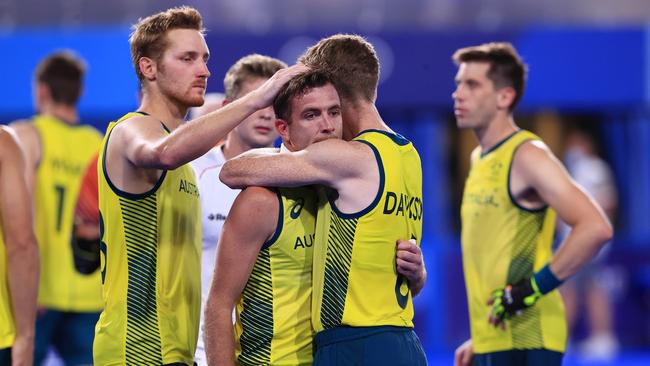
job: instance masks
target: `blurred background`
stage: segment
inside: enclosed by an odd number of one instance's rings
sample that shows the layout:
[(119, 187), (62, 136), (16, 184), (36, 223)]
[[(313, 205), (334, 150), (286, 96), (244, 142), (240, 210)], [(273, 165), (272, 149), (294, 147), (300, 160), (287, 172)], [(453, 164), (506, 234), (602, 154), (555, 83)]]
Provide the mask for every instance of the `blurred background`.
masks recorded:
[[(491, 41), (512, 41), (530, 67), (529, 81), (523, 102), (514, 115), (520, 126), (538, 133), (564, 162), (576, 179), (601, 200), (615, 223), (616, 236), (606, 253), (601, 256), (589, 279), (572, 286), (575, 318), (569, 352), (564, 364), (649, 365), (650, 361), (650, 31), (650, 7), (647, 0), (399, 0), (200, 0), (174, 1), (112, 0), (0, 0), (0, 123), (34, 115), (31, 91), (33, 70), (40, 59), (56, 49), (73, 49), (86, 60), (88, 68), (85, 91), (80, 104), (82, 121), (104, 131), (108, 122), (137, 107), (137, 80), (130, 61), (128, 38), (131, 25), (140, 17), (177, 5), (193, 5), (203, 14), (211, 56), (208, 92), (223, 92), (222, 80), (227, 68), (243, 55), (255, 52), (277, 57), (291, 64), (304, 49), (322, 37), (339, 32), (364, 34), (376, 47), (383, 68), (377, 103), (387, 124), (414, 142), (421, 155), (424, 173), (424, 236), (422, 241), (429, 277), (424, 291), (416, 300), (416, 328), (432, 364), (451, 364), (454, 348), (470, 336), (459, 242), (459, 205), (471, 149), (477, 144), (472, 134), (455, 129), (451, 97), (456, 69), (450, 55), (458, 48)], [(605, 325), (608, 343), (599, 343), (594, 334), (591, 290), (597, 290), (611, 304), (611, 326)], [(596, 353), (611, 345), (611, 352)]]

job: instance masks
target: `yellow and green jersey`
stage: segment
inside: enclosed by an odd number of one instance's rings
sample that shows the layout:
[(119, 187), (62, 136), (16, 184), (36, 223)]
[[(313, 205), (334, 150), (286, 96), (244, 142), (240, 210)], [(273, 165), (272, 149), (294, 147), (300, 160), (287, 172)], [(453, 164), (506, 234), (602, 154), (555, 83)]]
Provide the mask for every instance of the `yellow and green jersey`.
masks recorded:
[(542, 297), (534, 306), (508, 321), (505, 331), (488, 323), (489, 307), (486, 302), (494, 290), (530, 277), (551, 260), (555, 218), (555, 212), (547, 206), (533, 211), (522, 207), (515, 202), (509, 188), (509, 180), (513, 157), (517, 149), (527, 141), (540, 139), (529, 131), (519, 130), (488, 151), (482, 153), (478, 147), (472, 155), (472, 164), (465, 186), (461, 209), (463, 263), (470, 315), (471, 335), (475, 353), (484, 353), (516, 349), (530, 349), (543, 348), (560, 352), (564, 352), (567, 334), (563, 305), (558, 291), (554, 291)]
[[(14, 341), (16, 333), (11, 298), (9, 291), (8, 274), (8, 261), (2, 225), (0, 223), (0, 349), (11, 347)], [(4, 213), (0, 211), (0, 218), (1, 218)]]
[(99, 269), (89, 275), (81, 274), (75, 269), (71, 242), (73, 233), (74, 213), (85, 169), (97, 152), (101, 142), (101, 134), (88, 125), (71, 125), (51, 116), (39, 115), (32, 118), (39, 135), (42, 154), (36, 174), (35, 189), (35, 229), (40, 251), (40, 279), (38, 301), (40, 306), (61, 311), (84, 312), (99, 312), (102, 307)]
[(359, 134), (354, 140), (368, 145), (374, 152), (379, 169), (380, 179), (379, 189), (373, 202), (366, 209), (352, 214), (342, 213), (335, 205), (333, 198), (324, 198), (325, 202), (319, 206), (314, 252), (312, 321), (316, 332), (339, 326), (390, 326), (412, 327), (413, 309), (411, 296), (407, 281), (396, 272), (396, 240), (415, 238), (420, 243), (422, 228), (422, 175), (420, 158), (412, 143), (399, 135), (377, 130), (367, 130)]
[(312, 365), (312, 344), (313, 334), (311, 322), (312, 266), (312, 252), (314, 244), (317, 196), (311, 187), (277, 189), (279, 205), (278, 223), (273, 237), (264, 244), (259, 253), (251, 274), (237, 305), (235, 330), (237, 363), (245, 365)]
[(101, 260), (104, 308), (96, 327), (93, 353), (95, 365), (159, 365), (173, 363), (192, 365), (198, 334), (201, 291), (200, 281), (201, 227), (199, 194), (192, 169), (187, 164), (173, 170), (164, 171), (155, 186), (146, 193), (133, 194), (122, 191), (113, 184), (106, 173), (106, 153), (111, 132), (119, 123), (138, 114), (129, 113), (116, 122), (110, 123), (100, 152), (98, 170), (101, 237)]

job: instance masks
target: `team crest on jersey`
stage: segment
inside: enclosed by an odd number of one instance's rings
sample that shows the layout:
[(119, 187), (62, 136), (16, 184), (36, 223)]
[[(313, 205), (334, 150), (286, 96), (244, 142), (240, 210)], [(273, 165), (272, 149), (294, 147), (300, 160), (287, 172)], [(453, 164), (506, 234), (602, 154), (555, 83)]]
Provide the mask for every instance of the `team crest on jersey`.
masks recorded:
[(293, 219), (297, 219), (300, 215), (300, 213), (304, 206), (305, 202), (304, 198), (300, 197), (296, 199), (296, 202), (292, 208), (290, 212), (290, 217)]

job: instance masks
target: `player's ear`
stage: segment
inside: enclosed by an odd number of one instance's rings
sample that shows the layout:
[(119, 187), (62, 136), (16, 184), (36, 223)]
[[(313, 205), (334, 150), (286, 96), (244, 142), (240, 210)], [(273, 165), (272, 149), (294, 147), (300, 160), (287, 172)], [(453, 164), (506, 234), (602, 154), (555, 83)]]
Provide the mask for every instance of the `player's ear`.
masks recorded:
[(288, 126), (288, 122), (278, 117), (275, 121), (275, 126), (281, 138), (285, 141), (289, 141), (290, 139), (290, 134)]
[(146, 80), (152, 81), (156, 79), (156, 75), (157, 67), (156, 62), (152, 59), (148, 57), (141, 57), (138, 61), (138, 66), (140, 71), (143, 75)]
[(511, 87), (504, 87), (499, 89), (497, 93), (497, 103), (499, 108), (504, 109), (509, 109), (515, 99), (516, 95), (516, 91)]

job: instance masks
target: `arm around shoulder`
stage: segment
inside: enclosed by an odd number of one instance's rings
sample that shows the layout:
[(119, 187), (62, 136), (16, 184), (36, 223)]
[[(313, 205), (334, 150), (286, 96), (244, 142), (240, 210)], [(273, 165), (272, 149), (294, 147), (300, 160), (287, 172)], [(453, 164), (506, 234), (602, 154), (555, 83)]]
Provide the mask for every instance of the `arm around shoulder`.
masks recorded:
[(345, 179), (358, 177), (364, 175), (363, 160), (370, 160), (374, 163), (374, 154), (368, 147), (358, 142), (349, 142), (338, 139), (328, 139), (308, 146), (304, 150), (274, 154), (259, 154), (251, 153), (243, 154), (226, 162), (221, 171), (220, 178), (224, 183), (232, 188), (238, 188), (255, 185), (259, 186), (294, 187), (315, 184), (321, 184), (336, 188)]

